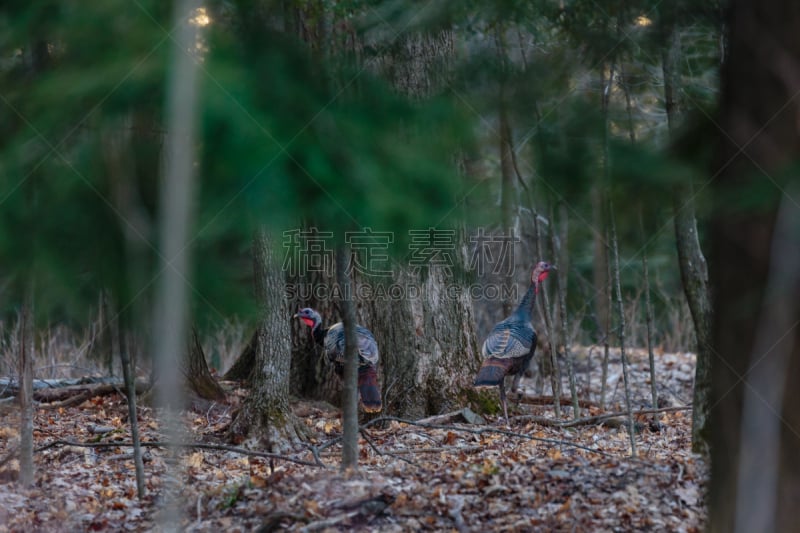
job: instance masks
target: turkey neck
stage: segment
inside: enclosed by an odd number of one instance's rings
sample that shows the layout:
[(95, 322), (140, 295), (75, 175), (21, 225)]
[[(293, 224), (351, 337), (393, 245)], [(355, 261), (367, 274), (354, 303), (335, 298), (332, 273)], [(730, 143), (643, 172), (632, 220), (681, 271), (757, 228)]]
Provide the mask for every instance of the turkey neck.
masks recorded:
[(320, 345), (324, 345), (324, 340), (328, 332), (328, 328), (322, 328), (320, 324), (312, 330), (312, 335), (316, 343)]
[(529, 287), (519, 304), (514, 314), (527, 321), (531, 321), (533, 307), (538, 289), (538, 282), (534, 281)]

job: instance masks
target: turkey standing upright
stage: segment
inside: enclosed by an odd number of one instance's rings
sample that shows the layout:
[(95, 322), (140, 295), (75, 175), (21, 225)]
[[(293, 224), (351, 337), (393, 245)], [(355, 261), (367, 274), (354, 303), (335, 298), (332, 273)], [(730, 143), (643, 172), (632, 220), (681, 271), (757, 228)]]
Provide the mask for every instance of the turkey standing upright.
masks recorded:
[(483, 344), (482, 353), (485, 359), (474, 382), (474, 387), (484, 387), (499, 386), (501, 405), (508, 424), (508, 418), (504, 380), (507, 375), (516, 375), (524, 372), (535, 352), (537, 337), (531, 323), (532, 311), (540, 285), (555, 267), (546, 262), (538, 262), (532, 271), (531, 284), (514, 313), (499, 323), (495, 325)]
[[(356, 330), (358, 341), (359, 360), (358, 373), (358, 386), (362, 407), (365, 412), (373, 413), (380, 412), (382, 408), (381, 393), (376, 368), (379, 357), (378, 347), (375, 338), (369, 330), (361, 325), (357, 325)], [(303, 323), (311, 328), (312, 335), (316, 343), (323, 346), (325, 354), (333, 365), (336, 372), (339, 376), (343, 376), (345, 358), (345, 341), (344, 328), (341, 322), (334, 324), (328, 328), (321, 328), (322, 320), (321, 315), (313, 309), (309, 308), (300, 309), (294, 316), (301, 319)]]

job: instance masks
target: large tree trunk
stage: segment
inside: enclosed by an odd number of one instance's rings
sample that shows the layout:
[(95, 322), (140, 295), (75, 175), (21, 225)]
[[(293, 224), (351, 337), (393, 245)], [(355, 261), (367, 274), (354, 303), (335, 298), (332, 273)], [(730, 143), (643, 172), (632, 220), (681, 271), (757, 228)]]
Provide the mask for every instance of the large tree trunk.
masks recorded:
[[(693, 188), (690, 183), (676, 187), (673, 196), (674, 222), (677, 252), (682, 284), (692, 317), (696, 338), (696, 366), (693, 407), (692, 447), (695, 452), (708, 453), (709, 431), (707, 418), (710, 404), (710, 368), (712, 356), (711, 345), (711, 299), (706, 260), (700, 245), (695, 212)], [(678, 103), (677, 96), (680, 86), (679, 62), (680, 58), (680, 42), (678, 30), (675, 26), (675, 10), (668, 7), (662, 10), (662, 24), (663, 43), (662, 64), (665, 105), (670, 135), (676, 130), (678, 118)]]
[(800, 390), (793, 381), (800, 373), (800, 337), (798, 299), (800, 292), (798, 186), (789, 187), (785, 172), (796, 166), (800, 143), (797, 118), (800, 114), (800, 41), (797, 37), (800, 14), (795, 0), (748, 2), (732, 2), (729, 58), (723, 72), (720, 145), (714, 167), (716, 203), (712, 228), (713, 255), (712, 270), (716, 302), (713, 326), (714, 356), (712, 370), (711, 452), (712, 470), (710, 509), (711, 531), (796, 531), (800, 481), (800, 431)]
[(371, 299), (362, 309), (367, 317), (366, 323), (374, 333), (381, 351), (383, 379), (384, 410), (396, 416), (419, 417), (441, 413), (459, 407), (468, 398), (472, 380), (481, 362), (474, 329), (473, 303), (462, 279), (452, 276), (463, 268), (466, 250), (460, 236), (452, 255), (455, 263), (451, 270), (441, 266), (432, 266), (417, 273), (404, 270), (394, 277), (394, 285), (419, 294), (405, 294), (399, 298), (390, 297)]
[(280, 452), (290, 448), (299, 440), (298, 431), (299, 426), (289, 408), (291, 355), (291, 313), (285, 295), (285, 282), (280, 263), (276, 258), (272, 243), (262, 230), (254, 236), (253, 245), (255, 291), (261, 312), (261, 322), (258, 328), (258, 338), (255, 348), (255, 367), (251, 377), (251, 390), (231, 425), (231, 437), (237, 442), (251, 436), (272, 451)]

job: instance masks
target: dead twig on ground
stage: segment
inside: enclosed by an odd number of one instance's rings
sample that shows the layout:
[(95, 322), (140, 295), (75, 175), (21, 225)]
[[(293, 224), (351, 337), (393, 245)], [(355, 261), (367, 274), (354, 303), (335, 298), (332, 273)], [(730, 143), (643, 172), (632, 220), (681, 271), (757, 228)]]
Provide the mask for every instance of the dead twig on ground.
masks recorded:
[[(513, 417), (510, 420), (523, 421), (531, 421), (537, 424), (552, 427), (557, 427), (564, 428), (580, 426), (592, 425), (603, 422), (607, 420), (629, 416), (627, 411), (610, 413), (566, 421), (532, 415), (524, 415)], [(646, 409), (631, 412), (631, 415), (640, 415), (692, 410), (692, 406), (679, 406), (677, 407), (671, 407), (655, 409)]]
[[(170, 443), (158, 441), (156, 442), (151, 441), (139, 443), (143, 447), (161, 448), (172, 447), (189, 449), (193, 448), (226, 451), (248, 456), (259, 457), (282, 460), (306, 466), (310, 466), (327, 468), (325, 464), (321, 462), (311, 462), (279, 454), (253, 451), (238, 447), (225, 445), (202, 443)], [(133, 447), (133, 442), (102, 442), (92, 443), (63, 440), (59, 439), (46, 444), (35, 449), (36, 453), (58, 446), (70, 446), (94, 448), (115, 447)]]

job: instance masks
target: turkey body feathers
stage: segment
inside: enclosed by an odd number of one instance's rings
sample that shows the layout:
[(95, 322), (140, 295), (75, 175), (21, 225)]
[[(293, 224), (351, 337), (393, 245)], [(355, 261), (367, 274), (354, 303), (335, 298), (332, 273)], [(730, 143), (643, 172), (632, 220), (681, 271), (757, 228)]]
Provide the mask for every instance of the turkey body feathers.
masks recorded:
[[(363, 326), (357, 325), (356, 328), (359, 359), (357, 384), (362, 407), (365, 412), (376, 413), (382, 411), (382, 397), (376, 367), (379, 357), (377, 342), (371, 332)], [(320, 332), (317, 337), (317, 342), (323, 345), (325, 353), (329, 360), (334, 366), (335, 371), (341, 376), (344, 370), (345, 356), (345, 339), (343, 323), (339, 322)]]
[(524, 371), (534, 354), (537, 336), (531, 323), (532, 306), (536, 291), (535, 286), (531, 285), (514, 313), (496, 325), (487, 337), (482, 347), (483, 363), (474, 382), (476, 387), (497, 386), (501, 384), (506, 376), (517, 374)]
[[(507, 375), (519, 375), (526, 370), (534, 354), (536, 343), (536, 334), (532, 327), (531, 320), (536, 295), (539, 289), (539, 285), (555, 267), (541, 260), (534, 268), (531, 274), (531, 284), (523, 297), (514, 313), (496, 325), (484, 342), (482, 349), (484, 361), (474, 382), (475, 387), (498, 386), (504, 415), (507, 423), (509, 423), (504, 380)], [(512, 386), (512, 391), (516, 388), (519, 380), (517, 378)]]
[(512, 358), (496, 358), (492, 357), (484, 361), (474, 381), (474, 386), (481, 387), (498, 386), (507, 375), (514, 375), (524, 371), (533, 355), (533, 349), (528, 357)]
[[(324, 336), (323, 345), (327, 356), (332, 363), (339, 365), (343, 365), (345, 360), (345, 337), (343, 324), (340, 322), (330, 326)], [(376, 365), (378, 362), (379, 354), (376, 340), (370, 331), (363, 326), (357, 325), (356, 330), (358, 343), (359, 361), (359, 367), (367, 365)]]
[[(379, 359), (378, 345), (372, 333), (366, 328), (360, 325), (355, 325), (358, 354), (358, 378), (357, 385), (362, 406), (365, 412), (374, 413), (381, 411), (382, 407), (381, 391), (376, 367)], [(312, 337), (316, 344), (322, 346), (326, 357), (332, 363), (335, 373), (342, 377), (344, 372), (346, 348), (344, 327), (341, 322), (334, 324), (328, 328), (321, 328), (322, 318), (317, 311), (311, 308), (302, 308), (293, 316), (299, 319), (311, 329)]]
[(494, 357), (499, 358), (512, 358), (525, 356), (529, 353), (531, 346), (536, 342), (536, 335), (530, 321), (524, 322), (513, 315), (495, 326), (483, 344), (482, 353), (484, 358)]
[(359, 394), (363, 408), (365, 412), (373, 413), (380, 412), (382, 408), (382, 401), (380, 388), (378, 380), (377, 370), (372, 364), (359, 368), (358, 375), (358, 384)]

